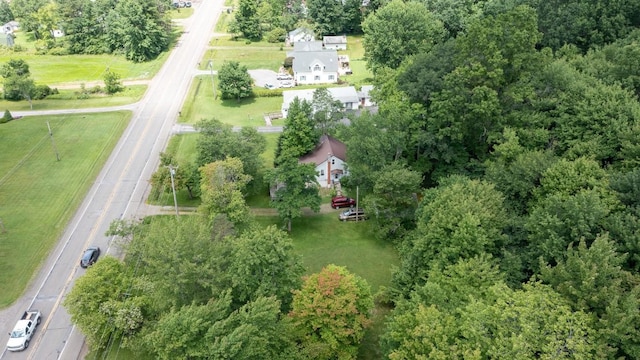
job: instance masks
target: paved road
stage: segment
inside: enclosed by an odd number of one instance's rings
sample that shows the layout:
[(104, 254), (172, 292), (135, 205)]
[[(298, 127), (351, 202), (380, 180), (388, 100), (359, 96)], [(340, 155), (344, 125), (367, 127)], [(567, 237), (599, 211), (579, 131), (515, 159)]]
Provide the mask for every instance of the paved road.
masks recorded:
[[(112, 220), (118, 218), (132, 218), (145, 213), (144, 199), (148, 190), (148, 180), (157, 166), (159, 154), (164, 148), (172, 131), (173, 124), (192, 80), (192, 73), (183, 69), (195, 69), (198, 61), (202, 57), (214, 25), (221, 12), (223, 0), (205, 0), (195, 4), (195, 14), (184, 23), (185, 32), (180, 41), (180, 45), (171, 53), (163, 67), (150, 83), (145, 97), (138, 103), (124, 107), (133, 111), (132, 120), (59, 242), (22, 298), (9, 308), (0, 313), (0, 333), (8, 334), (18, 317), (25, 309), (34, 308), (43, 311), (44, 319), (28, 349), (19, 353), (8, 353), (3, 350), (0, 359), (33, 359), (38, 360), (61, 359), (78, 359), (84, 342), (84, 336), (71, 324), (69, 316), (61, 303), (74, 282), (84, 271), (77, 266), (83, 249), (90, 245), (97, 245), (112, 256), (117, 249), (110, 247), (110, 240), (104, 234)], [(82, 109), (75, 112), (88, 112), (92, 110)], [(1, 341), (7, 341), (6, 334)]]

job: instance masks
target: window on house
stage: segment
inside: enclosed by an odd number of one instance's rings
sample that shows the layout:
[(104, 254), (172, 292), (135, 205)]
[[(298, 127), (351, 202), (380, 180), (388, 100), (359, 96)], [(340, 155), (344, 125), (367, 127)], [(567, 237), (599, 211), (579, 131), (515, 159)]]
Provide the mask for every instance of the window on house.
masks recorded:
[(300, 77), (300, 81), (306, 81), (306, 76), (302, 75)]
[(319, 71), (321, 70), (320, 65), (317, 64), (315, 65), (313, 70), (315, 71)]
[(320, 176), (324, 176), (324, 170), (320, 170)]
[(332, 165), (335, 165), (335, 159), (332, 159), (331, 161)]
[(320, 79), (320, 76), (316, 75), (315, 77), (314, 75), (314, 80), (317, 81), (321, 80)]
[(333, 81), (335, 78), (335, 76), (333, 75), (329, 75), (328, 78), (329, 80)]
[(338, 173), (336, 173), (334, 177), (336, 179), (340, 178), (339, 177)]

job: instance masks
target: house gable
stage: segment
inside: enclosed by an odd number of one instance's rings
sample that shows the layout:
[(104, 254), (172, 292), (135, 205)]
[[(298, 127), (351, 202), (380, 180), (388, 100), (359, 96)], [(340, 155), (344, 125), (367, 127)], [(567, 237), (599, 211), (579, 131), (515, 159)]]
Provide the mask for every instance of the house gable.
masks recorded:
[(299, 160), (300, 163), (309, 164), (315, 164), (316, 174), (316, 179), (319, 184), (324, 187), (328, 187), (332, 184), (340, 180), (341, 177), (347, 175), (346, 164), (346, 145), (338, 140), (327, 135), (323, 135), (320, 139), (319, 143), (313, 151), (303, 156)]

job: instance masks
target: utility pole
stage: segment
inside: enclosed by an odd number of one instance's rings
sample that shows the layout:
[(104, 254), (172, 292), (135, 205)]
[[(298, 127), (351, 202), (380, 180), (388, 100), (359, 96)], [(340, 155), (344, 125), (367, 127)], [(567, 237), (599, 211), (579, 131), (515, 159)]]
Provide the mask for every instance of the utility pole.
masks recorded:
[(356, 222), (358, 222), (360, 205), (359, 204), (359, 186), (357, 186), (356, 191)]
[(216, 91), (214, 82), (213, 67), (213, 60), (210, 59), (208, 63), (208, 66), (210, 70), (212, 85), (214, 99), (215, 101), (217, 97), (216, 95)]
[(54, 151), (55, 152), (57, 161), (60, 161), (60, 159), (58, 151), (56, 145), (54, 141), (53, 134), (50, 125), (49, 121), (47, 121), (47, 124), (50, 137)]
[(177, 199), (176, 195), (174, 179), (175, 171), (176, 167), (175, 169), (171, 164), (168, 166), (170, 173), (172, 190), (173, 194), (174, 204), (175, 209), (176, 217), (179, 217), (178, 207), (177, 203)]

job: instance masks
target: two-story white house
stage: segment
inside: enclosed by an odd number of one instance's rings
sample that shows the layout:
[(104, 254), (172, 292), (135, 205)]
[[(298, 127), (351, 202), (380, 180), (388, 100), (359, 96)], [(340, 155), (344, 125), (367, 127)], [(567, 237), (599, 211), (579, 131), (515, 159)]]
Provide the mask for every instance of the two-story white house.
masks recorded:
[(299, 159), (299, 163), (303, 163), (307, 164), (311, 163), (315, 165), (316, 175), (316, 179), (321, 187), (329, 187), (333, 184), (339, 182), (340, 178), (347, 175), (346, 164), (346, 145), (338, 140), (327, 135), (323, 135), (320, 139), (319, 143), (312, 152), (303, 156)]
[(295, 51), (291, 53), (293, 60), (292, 64), (294, 79), (297, 85), (324, 84), (336, 83), (338, 80), (338, 56), (336, 50), (323, 50), (319, 51)]

